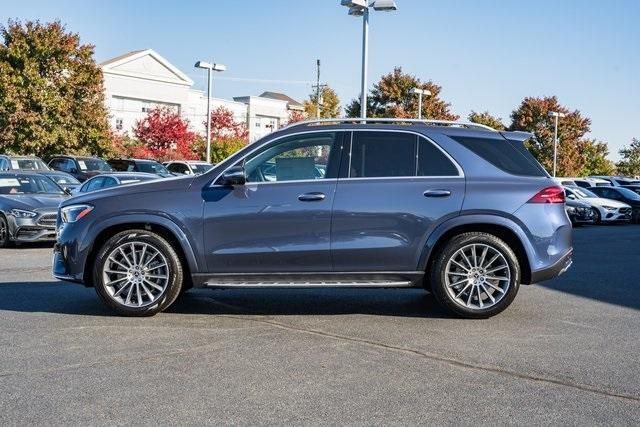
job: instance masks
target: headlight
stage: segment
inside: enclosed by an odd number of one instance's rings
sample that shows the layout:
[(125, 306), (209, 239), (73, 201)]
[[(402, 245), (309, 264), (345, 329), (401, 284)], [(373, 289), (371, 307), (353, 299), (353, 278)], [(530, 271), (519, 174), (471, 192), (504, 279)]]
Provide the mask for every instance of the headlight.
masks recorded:
[(607, 206), (603, 205), (602, 208), (604, 208), (606, 210), (611, 211), (615, 211), (617, 208), (609, 206)]
[(93, 209), (93, 206), (84, 204), (78, 205), (72, 205), (64, 207), (60, 209), (60, 213), (62, 222), (67, 223), (73, 223), (79, 220), (90, 213)]
[(32, 211), (17, 209), (13, 209), (9, 212), (17, 218), (32, 218), (38, 215), (37, 214), (37, 213)]
[(569, 206), (566, 207), (567, 212), (568, 212), (572, 213), (576, 211), (576, 208)]

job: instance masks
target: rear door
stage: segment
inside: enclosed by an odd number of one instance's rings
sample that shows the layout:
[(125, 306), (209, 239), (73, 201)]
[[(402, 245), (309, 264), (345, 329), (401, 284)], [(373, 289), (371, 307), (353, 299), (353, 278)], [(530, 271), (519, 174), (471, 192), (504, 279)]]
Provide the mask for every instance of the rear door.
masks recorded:
[(356, 131), (352, 133), (350, 149), (345, 151), (335, 196), (332, 224), (332, 258), (335, 271), (348, 272), (391, 271), (415, 271), (428, 236), (439, 223), (458, 214), (463, 202), (465, 183), (462, 171), (445, 152), (424, 137), (411, 131)]

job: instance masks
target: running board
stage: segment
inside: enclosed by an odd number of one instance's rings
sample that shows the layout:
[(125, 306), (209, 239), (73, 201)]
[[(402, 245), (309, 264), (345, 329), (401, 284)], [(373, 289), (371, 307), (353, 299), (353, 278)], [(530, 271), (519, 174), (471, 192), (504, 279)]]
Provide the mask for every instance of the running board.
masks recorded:
[(402, 273), (389, 273), (325, 274), (311, 273), (289, 274), (276, 273), (270, 274), (199, 274), (193, 275), (195, 286), (202, 287), (231, 289), (236, 288), (322, 288), (326, 287), (347, 288), (407, 288), (416, 286), (424, 274), (420, 272), (404, 272)]

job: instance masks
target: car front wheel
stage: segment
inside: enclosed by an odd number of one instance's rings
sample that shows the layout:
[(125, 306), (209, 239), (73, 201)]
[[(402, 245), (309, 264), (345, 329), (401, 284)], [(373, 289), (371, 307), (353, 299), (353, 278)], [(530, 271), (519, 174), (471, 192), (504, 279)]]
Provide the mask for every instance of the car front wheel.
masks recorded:
[(129, 230), (117, 234), (108, 240), (98, 253), (95, 264), (94, 281), (96, 292), (106, 304), (120, 314), (130, 316), (151, 316), (169, 307), (179, 295), (183, 281), (183, 270), (179, 256), (169, 242), (158, 234), (145, 230)]
[(477, 232), (471, 232), (455, 236), (443, 247), (437, 255), (430, 274), (432, 291), (439, 303), (458, 315), (468, 318), (488, 318), (501, 312), (511, 304), (519, 289), (520, 273), (519, 263), (512, 249), (502, 240), (492, 234)]
[(6, 219), (1, 213), (0, 216), (0, 248), (2, 248), (7, 247), (11, 245), (11, 241), (9, 237), (9, 233), (8, 224)]

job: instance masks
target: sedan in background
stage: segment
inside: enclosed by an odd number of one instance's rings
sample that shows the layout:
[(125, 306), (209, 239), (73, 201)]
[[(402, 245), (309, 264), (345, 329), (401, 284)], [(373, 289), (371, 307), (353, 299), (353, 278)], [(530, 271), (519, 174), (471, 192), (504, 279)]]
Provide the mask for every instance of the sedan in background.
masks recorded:
[(56, 229), (57, 209), (59, 204), (69, 196), (54, 182), (49, 178), (40, 174), (31, 172), (2, 172), (0, 176), (0, 247), (6, 247), (16, 242), (56, 241)]
[(174, 174), (179, 175), (197, 175), (202, 174), (206, 172), (211, 169), (215, 165), (202, 161), (181, 160), (179, 161), (171, 161), (164, 163), (168, 171)]
[(160, 177), (157, 175), (145, 173), (116, 173), (104, 174), (89, 179), (74, 191), (74, 195), (86, 193), (117, 186), (137, 183), (154, 180)]
[(77, 179), (78, 181), (83, 182), (92, 177), (104, 173), (113, 172), (113, 169), (103, 159), (95, 157), (88, 157), (63, 155), (61, 156), (54, 156), (49, 162), (49, 167), (52, 169), (68, 173)]
[(0, 155), (0, 171), (20, 170), (39, 171), (45, 171), (50, 169), (43, 160), (38, 157), (32, 156), (22, 156)]
[(584, 224), (588, 224), (595, 223), (596, 219), (596, 213), (594, 208), (593, 208), (587, 203), (579, 200), (567, 198), (565, 202), (565, 210), (573, 226), (578, 226)]
[(108, 161), (109, 165), (116, 171), (123, 172), (140, 172), (154, 174), (164, 178), (174, 176), (172, 173), (170, 173), (164, 165), (154, 160), (138, 159), (113, 159)]
[[(611, 222), (627, 222), (631, 220), (632, 208), (627, 204), (614, 200), (600, 197), (589, 190), (575, 186), (565, 186), (566, 199), (571, 200), (579, 200), (588, 204), (595, 209), (596, 219), (596, 223)], [(608, 187), (599, 187), (602, 188), (610, 188)]]
[(640, 181), (635, 179), (622, 176), (593, 176), (589, 178), (596, 178), (604, 180), (608, 182), (612, 186), (616, 187), (620, 186), (629, 185), (640, 184)]
[(50, 170), (38, 172), (42, 175), (46, 176), (50, 178), (64, 190), (68, 192), (69, 194), (79, 186), (82, 184), (79, 181), (71, 175), (67, 173), (59, 171)]
[(601, 197), (614, 200), (631, 206), (632, 210), (632, 223), (640, 223), (640, 195), (628, 188), (620, 187), (598, 187), (592, 189), (592, 192)]

